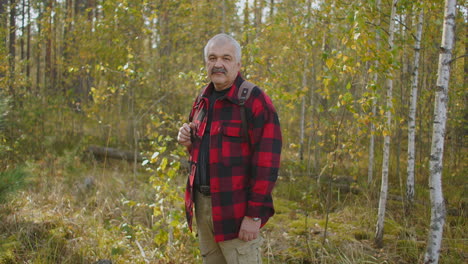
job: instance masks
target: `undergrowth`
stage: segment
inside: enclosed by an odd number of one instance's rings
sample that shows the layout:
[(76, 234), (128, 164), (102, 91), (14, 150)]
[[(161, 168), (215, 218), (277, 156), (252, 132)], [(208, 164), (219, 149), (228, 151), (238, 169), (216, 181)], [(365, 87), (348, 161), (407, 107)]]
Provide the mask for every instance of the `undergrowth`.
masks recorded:
[(5, 203), (8, 199), (9, 196), (13, 194), (20, 189), (24, 187), (26, 183), (27, 173), (21, 168), (17, 168), (1, 172), (0, 173), (0, 204)]
[[(94, 263), (101, 259), (108, 259), (115, 263), (201, 263), (196, 236), (188, 230), (183, 212), (183, 195), (187, 170), (182, 168), (174, 152), (164, 156), (165, 149), (158, 149), (146, 163), (135, 172), (132, 164), (122, 161), (96, 161), (89, 157), (71, 152), (57, 158), (47, 156), (42, 160), (26, 165), (22, 173), (29, 176), (31, 182), (0, 206), (0, 263)], [(401, 201), (389, 199), (385, 228), (384, 247), (379, 249), (374, 246), (373, 241), (377, 208), (376, 191), (358, 182), (353, 183), (358, 192), (344, 191), (333, 184), (327, 230), (325, 230), (326, 192), (311, 176), (291, 173), (282, 175), (274, 191), (276, 214), (262, 230), (265, 241), (263, 247), (264, 263), (417, 263), (421, 262), (425, 248), (430, 211), (428, 203), (419, 198), (411, 215), (405, 215)], [(452, 209), (447, 218), (440, 263), (464, 263), (467, 257), (466, 236), (467, 230), (466, 213), (458, 202), (447, 205)], [(464, 200), (447, 194), (449, 202)]]

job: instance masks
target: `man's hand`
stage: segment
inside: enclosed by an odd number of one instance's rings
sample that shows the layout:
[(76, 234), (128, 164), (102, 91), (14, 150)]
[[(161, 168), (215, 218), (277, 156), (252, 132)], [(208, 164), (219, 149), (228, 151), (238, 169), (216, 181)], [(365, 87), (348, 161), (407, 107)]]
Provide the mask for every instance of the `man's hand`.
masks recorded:
[(251, 217), (245, 216), (243, 219), (240, 229), (239, 234), (239, 239), (243, 240), (244, 241), (250, 241), (255, 239), (258, 237), (261, 224), (261, 220), (259, 221), (253, 221)]
[(191, 129), (194, 129), (195, 127), (196, 126), (192, 123), (189, 124), (185, 123), (184, 123), (182, 127), (179, 130), (179, 132), (177, 138), (178, 142), (183, 145), (187, 147), (190, 147), (192, 143), (191, 140)]

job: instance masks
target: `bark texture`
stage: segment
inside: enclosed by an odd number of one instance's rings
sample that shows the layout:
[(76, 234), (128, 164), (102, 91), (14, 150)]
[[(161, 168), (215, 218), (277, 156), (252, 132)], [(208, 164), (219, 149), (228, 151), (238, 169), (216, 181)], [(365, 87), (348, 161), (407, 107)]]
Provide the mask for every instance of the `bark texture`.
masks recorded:
[[(383, 246), (384, 223), (385, 217), (386, 206), (388, 191), (388, 179), (389, 169), (390, 147), (390, 134), (392, 118), (392, 110), (393, 106), (392, 102), (393, 96), (393, 80), (392, 73), (389, 73), (386, 82), (387, 95), (386, 98), (386, 104), (387, 108), (386, 113), (386, 128), (384, 132), (383, 160), (382, 163), (382, 176), (378, 212), (378, 216), (376, 228), (375, 240), (375, 244), (379, 247)], [(392, 50), (394, 45), (393, 43), (395, 23), (394, 20), (396, 13), (396, 7), (398, 0), (393, 0), (392, 4), (391, 13), (389, 24), (389, 37), (388, 39), (389, 49)]]
[(415, 178), (414, 174), (415, 162), (415, 146), (416, 124), (417, 97), (418, 95), (419, 67), (420, 51), (423, 23), (424, 11), (422, 8), (419, 15), (418, 20), (416, 38), (414, 49), (414, 57), (412, 79), (411, 89), (410, 104), (408, 122), (408, 154), (407, 177), (406, 192), (407, 208), (411, 208), (414, 201), (414, 190)]
[[(369, 148), (368, 171), (368, 184), (371, 184), (373, 180), (374, 169), (375, 153), (375, 124), (371, 121), (370, 128)], [(374, 98), (372, 101), (372, 113), (373, 117), (375, 117), (377, 112), (377, 105), (376, 107), (377, 102)], [(376, 46), (380, 48), (380, 36), (377, 30), (376, 35)], [(376, 71), (373, 75), (373, 79), (374, 85), (377, 85), (378, 79), (378, 74)], [(377, 12), (380, 13), (381, 5), (381, 1), (377, 0), (376, 5)], [(375, 63), (375, 68), (377, 69), (379, 64), (378, 60), (376, 60)], [(380, 24), (380, 20), (378, 15), (376, 25)]]
[(430, 177), (429, 181), (431, 205), (431, 221), (426, 251), (424, 259), (424, 264), (434, 263), (438, 263), (444, 228), (446, 211), (444, 201), (442, 187), (443, 154), (444, 150), (444, 138), (446, 129), (448, 94), (452, 54), (455, 38), (455, 28), (456, 0), (446, 0), (445, 5), (443, 31), (441, 49), (439, 57), (439, 63), (434, 112), (433, 131), (432, 138), (430, 162)]

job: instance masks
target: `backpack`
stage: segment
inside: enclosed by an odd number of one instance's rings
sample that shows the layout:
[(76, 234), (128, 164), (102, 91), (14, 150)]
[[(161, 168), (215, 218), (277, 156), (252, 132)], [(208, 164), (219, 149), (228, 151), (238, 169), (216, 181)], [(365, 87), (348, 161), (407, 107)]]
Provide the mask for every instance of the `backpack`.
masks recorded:
[(244, 80), (244, 81), (241, 85), (238, 91), (239, 104), (241, 113), (241, 122), (242, 120), (241, 128), (242, 134), (245, 140), (249, 142), (250, 145), (250, 141), (248, 133), (248, 127), (246, 114), (245, 107), (245, 103), (248, 99), (249, 98), (252, 91), (255, 86), (254, 84), (248, 81)]

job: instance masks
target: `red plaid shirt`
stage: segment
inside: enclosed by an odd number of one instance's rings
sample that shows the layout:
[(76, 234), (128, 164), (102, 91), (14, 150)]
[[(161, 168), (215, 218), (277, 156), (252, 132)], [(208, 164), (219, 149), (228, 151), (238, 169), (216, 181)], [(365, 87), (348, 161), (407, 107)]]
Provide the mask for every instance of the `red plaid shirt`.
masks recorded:
[[(282, 139), (278, 115), (269, 97), (259, 88), (255, 87), (245, 105), (250, 143), (244, 139), (241, 127), (242, 122), (237, 94), (243, 80), (239, 74), (234, 83), (226, 95), (218, 99), (214, 104), (210, 134), (209, 170), (213, 219), (215, 238), (217, 242), (237, 238), (241, 223), (244, 216), (261, 218), (262, 227), (274, 213), (273, 203), (271, 194), (277, 178), (280, 162)], [(207, 113), (209, 105), (208, 98), (214, 87), (211, 82), (203, 91), (202, 95), (195, 100), (189, 119), (197, 125), (193, 135), (190, 156), (191, 172), (188, 178), (185, 199), (186, 215), (190, 229), (192, 225), (193, 213), (193, 185), (200, 148), (201, 139), (206, 128), (207, 114), (199, 114), (203, 112)]]

